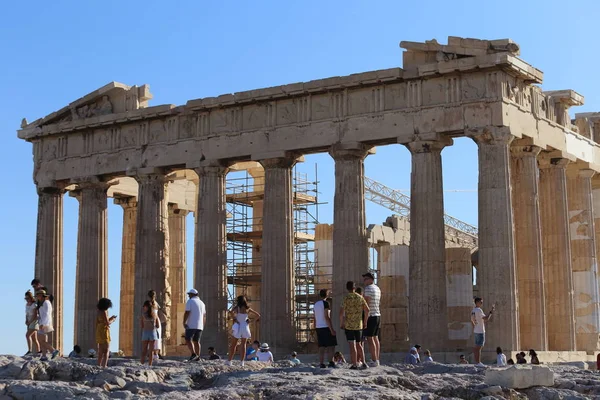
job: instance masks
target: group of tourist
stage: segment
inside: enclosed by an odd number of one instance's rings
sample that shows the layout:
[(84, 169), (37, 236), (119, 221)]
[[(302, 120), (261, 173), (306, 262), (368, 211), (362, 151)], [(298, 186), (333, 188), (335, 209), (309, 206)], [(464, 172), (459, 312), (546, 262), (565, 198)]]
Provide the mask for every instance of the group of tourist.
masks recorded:
[(25, 312), (26, 317), (25, 324), (27, 328), (26, 337), (28, 349), (26, 355), (38, 354), (41, 356), (40, 360), (44, 361), (48, 360), (48, 356), (52, 359), (59, 355), (59, 350), (52, 347), (49, 336), (54, 330), (54, 326), (52, 314), (53, 310), (52, 301), (54, 297), (47, 293), (46, 287), (41, 283), (39, 279), (35, 279), (30, 282), (34, 292), (28, 290), (25, 294), (26, 309)]

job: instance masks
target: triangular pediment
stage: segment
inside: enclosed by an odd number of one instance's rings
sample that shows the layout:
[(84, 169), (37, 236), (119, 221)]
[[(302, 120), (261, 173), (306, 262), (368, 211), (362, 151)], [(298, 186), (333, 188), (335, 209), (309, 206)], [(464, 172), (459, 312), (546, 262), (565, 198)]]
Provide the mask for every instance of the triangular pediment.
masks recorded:
[(29, 129), (57, 123), (67, 123), (80, 120), (112, 114), (121, 113), (147, 107), (148, 102), (152, 97), (149, 89), (149, 85), (135, 86), (130, 86), (117, 82), (112, 82), (72, 102), (61, 109), (31, 123), (23, 122), (21, 129)]

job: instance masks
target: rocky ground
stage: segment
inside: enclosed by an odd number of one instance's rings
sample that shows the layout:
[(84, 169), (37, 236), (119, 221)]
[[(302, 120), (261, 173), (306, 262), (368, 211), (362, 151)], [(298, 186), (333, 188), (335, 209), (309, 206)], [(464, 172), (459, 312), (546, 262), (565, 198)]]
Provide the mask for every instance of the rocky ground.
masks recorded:
[(320, 369), (313, 365), (305, 364), (293, 366), (287, 361), (268, 366), (261, 363), (247, 363), (244, 368), (238, 364), (227, 366), (221, 361), (207, 361), (190, 363), (163, 360), (153, 367), (141, 366), (135, 360), (111, 359), (107, 369), (101, 370), (93, 364), (95, 360), (83, 360), (79, 362), (63, 359), (46, 362), (12, 356), (0, 356), (0, 399), (69, 399), (73, 398), (100, 399), (118, 398), (125, 399), (151, 398), (170, 399), (417, 399), (600, 399), (600, 374), (574, 367), (558, 366), (551, 367), (555, 374), (555, 386), (516, 390), (484, 384), (485, 369), (467, 365), (424, 364), (416, 367), (399, 364), (391, 364), (365, 370), (333, 369)]

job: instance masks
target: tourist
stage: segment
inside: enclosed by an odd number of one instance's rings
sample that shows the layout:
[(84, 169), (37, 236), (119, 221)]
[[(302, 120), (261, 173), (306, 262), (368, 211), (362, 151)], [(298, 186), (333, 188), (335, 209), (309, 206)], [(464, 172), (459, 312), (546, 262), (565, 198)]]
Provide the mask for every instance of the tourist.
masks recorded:
[(374, 284), (374, 276), (371, 272), (362, 275), (364, 284), (366, 285), (364, 289), (364, 297), (369, 307), (369, 315), (367, 321), (367, 325), (364, 332), (371, 356), (373, 366), (380, 366), (380, 343), (379, 339), (380, 325), (381, 324), (380, 317), (381, 316), (380, 309), (381, 290), (378, 286)]
[(331, 317), (331, 307), (328, 300), (329, 292), (327, 289), (321, 289), (319, 293), (320, 300), (316, 302), (313, 307), (315, 320), (315, 325), (318, 345), (320, 368), (326, 368), (325, 361), (325, 356), (327, 354), (328, 366), (332, 368), (337, 367), (333, 360), (333, 355), (337, 341), (336, 333), (332, 326)]
[(26, 308), (26, 319), (25, 323), (27, 328), (26, 334), (26, 338), (28, 350), (25, 356), (31, 355), (35, 352), (40, 352), (40, 345), (38, 341), (37, 332), (39, 328), (38, 321), (38, 310), (37, 303), (31, 291), (27, 291), (25, 294)]
[(240, 354), (241, 364), (243, 367), (245, 360), (247, 339), (251, 338), (250, 326), (249, 328), (250, 315), (256, 316), (256, 321), (260, 321), (260, 314), (249, 307), (246, 297), (242, 295), (237, 297), (236, 305), (229, 311), (230, 318), (233, 320), (232, 329), (232, 336), (229, 351), (229, 355), (227, 363), (230, 364), (234, 357), (239, 341), (240, 343)]
[(529, 351), (530, 361), (531, 364), (538, 365), (540, 364), (537, 354), (534, 349), (530, 349)]
[(52, 314), (53, 308), (48, 295), (45, 290), (38, 290), (36, 293), (37, 303), (42, 305), (38, 309), (38, 322), (39, 326), (38, 335), (38, 339), (41, 349), (41, 356), (40, 361), (47, 361), (46, 353), (49, 352), (53, 360), (59, 353), (59, 349), (54, 349), (50, 342), (50, 334), (54, 331)]
[(421, 345), (417, 344), (416, 344), (413, 346), (416, 350), (416, 354), (417, 362), (420, 363), (421, 361), (420, 357), (420, 353)]
[(162, 346), (162, 323), (161, 316), (165, 323), (164, 314), (160, 310), (160, 306), (156, 300), (156, 291), (150, 290), (147, 294), (151, 304), (151, 308), (158, 318), (159, 324), (157, 331), (157, 335), (158, 339), (154, 342), (154, 346), (152, 354), (154, 361), (158, 360), (161, 356), (160, 357)]
[(507, 361), (507, 365), (514, 365), (515, 363), (513, 359), (511, 358)]
[(208, 350), (209, 357), (207, 358), (210, 360), (219, 360), (220, 358), (220, 357), (216, 352), (214, 347), (209, 347)]
[(81, 354), (82, 351), (80, 346), (78, 345), (74, 345), (73, 350), (69, 353), (68, 358), (80, 358), (82, 357)]
[(160, 323), (157, 316), (152, 307), (151, 302), (148, 300), (144, 302), (143, 306), (141, 319), (142, 337), (142, 347), (141, 364), (145, 363), (146, 355), (148, 358), (148, 364), (152, 367), (153, 361), (153, 357), (154, 343), (158, 338), (157, 330)]
[(527, 364), (527, 361), (525, 357), (526, 357), (526, 353), (524, 352), (518, 352), (516, 356), (517, 360), (517, 364)]
[(505, 367), (507, 364), (506, 356), (503, 353), (503, 351), (501, 347), (497, 347), (496, 351), (497, 353), (497, 366), (500, 367)]
[(107, 310), (112, 307), (112, 303), (110, 299), (106, 298), (101, 298), (97, 304), (96, 333), (96, 341), (98, 348), (98, 366), (106, 369), (109, 353), (109, 347), (111, 339), (110, 334), (110, 325), (116, 320), (117, 316), (113, 315), (109, 319)]
[(417, 349), (414, 347), (412, 347), (406, 357), (404, 361), (408, 364), (415, 365), (418, 363), (417, 356)]
[(258, 352), (260, 347), (260, 342), (256, 340), (255, 340), (247, 350), (245, 360), (248, 361), (256, 361), (258, 360), (257, 355)]
[(260, 348), (257, 354), (258, 361), (263, 362), (269, 364), (273, 363), (273, 355), (269, 350), (269, 345), (266, 343), (262, 343), (264, 344), (261, 344)]
[(460, 355), (459, 360), (459, 364), (469, 364), (469, 363), (466, 359), (465, 355), (463, 354), (464, 355)]
[(185, 339), (191, 354), (189, 361), (200, 361), (200, 340), (206, 320), (206, 309), (204, 303), (199, 298), (197, 289), (190, 289), (187, 294), (189, 298), (186, 304), (183, 320), (183, 324), (185, 329)]
[[(360, 342), (357, 342), (357, 363), (359, 367), (364, 366), (362, 365), (368, 366), (363, 358), (365, 344), (366, 338), (364, 335), (364, 330), (366, 325), (363, 324), (363, 328), (361, 340)], [(363, 289), (360, 287), (356, 287), (356, 288), (355, 292), (364, 298), (363, 293)], [(361, 319), (364, 321), (367, 314), (363, 311)]]
[(96, 357), (96, 350), (93, 349), (89, 349), (88, 352), (88, 357), (93, 359), (94, 358)]
[(492, 305), (490, 312), (486, 316), (481, 307), (483, 304), (483, 299), (477, 296), (474, 300), (475, 306), (471, 314), (471, 320), (474, 327), (473, 332), (474, 332), (475, 342), (474, 352), (475, 364), (478, 366), (485, 366), (481, 361), (481, 352), (485, 342), (485, 323), (491, 320), (495, 305)]
[(290, 360), (294, 365), (298, 365), (302, 363), (301, 362), (297, 357), (297, 351), (296, 353), (295, 351), (291, 353)]
[[(367, 321), (364, 317), (368, 315), (369, 309), (368, 305), (364, 298), (355, 292), (356, 287), (354, 281), (348, 281), (346, 287), (349, 293), (345, 296), (340, 309), (340, 327), (345, 330), (346, 338), (350, 347), (351, 359), (352, 364), (351, 369), (358, 369), (358, 359), (364, 360), (364, 348), (361, 355), (358, 354), (362, 347), (360, 345), (362, 337), (362, 330)], [(368, 368), (367, 364), (363, 364), (363, 368)]]
[(424, 362), (433, 362), (433, 360), (431, 356), (431, 352), (429, 350), (425, 350), (424, 355), (425, 355), (425, 359)]
[[(34, 278), (31, 282), (31, 285), (34, 290), (35, 294), (38, 291), (43, 290), (47, 293), (48, 293), (48, 297), (47, 298), (52, 304), (54, 300), (54, 296), (48, 292), (48, 288), (42, 284), (40, 280), (38, 278)], [(41, 302), (40, 304), (39, 302), (38, 307), (41, 306)]]
[(333, 362), (337, 365), (342, 365), (346, 363), (346, 361), (342, 353), (338, 351), (334, 354), (333, 358)]

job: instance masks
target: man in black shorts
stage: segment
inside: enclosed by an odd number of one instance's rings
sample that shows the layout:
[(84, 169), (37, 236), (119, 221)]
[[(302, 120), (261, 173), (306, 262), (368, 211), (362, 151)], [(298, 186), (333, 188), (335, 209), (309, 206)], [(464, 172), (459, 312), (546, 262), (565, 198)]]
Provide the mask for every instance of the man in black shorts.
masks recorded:
[(363, 295), (369, 306), (369, 314), (366, 327), (363, 333), (368, 344), (372, 359), (372, 366), (380, 366), (380, 342), (378, 337), (380, 329), (380, 306), (381, 292), (378, 286), (374, 284), (374, 276), (371, 272), (362, 275), (365, 286)]
[(321, 299), (314, 304), (315, 324), (319, 350), (320, 366), (322, 368), (326, 368), (324, 361), (325, 353), (327, 353), (327, 359), (329, 362), (329, 367), (336, 368), (336, 365), (333, 361), (333, 355), (337, 342), (336, 333), (332, 326), (331, 319), (331, 308), (330, 304), (327, 300), (330, 292), (326, 289), (321, 289), (319, 293)]
[[(345, 330), (346, 337), (349, 345), (352, 365), (350, 369), (358, 369), (358, 359), (364, 360), (364, 349), (360, 344), (362, 337), (362, 331), (364, 326), (366, 326), (366, 317), (370, 311), (367, 303), (364, 298), (355, 292), (356, 287), (354, 281), (348, 281), (346, 287), (349, 292), (344, 299), (340, 311), (340, 327)], [(368, 368), (367, 364), (363, 363), (363, 368)]]

